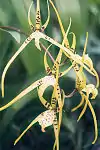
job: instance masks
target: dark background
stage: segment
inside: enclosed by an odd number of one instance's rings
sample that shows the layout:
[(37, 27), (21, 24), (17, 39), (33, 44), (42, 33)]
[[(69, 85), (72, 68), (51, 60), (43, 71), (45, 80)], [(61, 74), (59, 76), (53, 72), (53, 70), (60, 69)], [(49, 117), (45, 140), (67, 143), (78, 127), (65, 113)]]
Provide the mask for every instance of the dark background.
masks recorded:
[[(11, 107), (4, 111), (0, 112), (0, 150), (38, 150), (42, 149), (46, 150), (50, 150), (53, 148), (54, 138), (54, 134), (52, 126), (47, 129), (45, 133), (42, 133), (38, 124), (34, 125), (24, 136), (16, 146), (13, 146), (14, 141), (33, 119), (45, 109), (40, 102), (36, 90), (34, 90), (23, 98), (18, 102)], [(89, 37), (88, 41), (87, 52), (92, 59), (95, 67), (100, 77), (100, 0), (55, 0), (55, 4), (58, 9), (63, 23), (66, 31), (69, 23), (69, 17), (73, 18), (72, 19), (72, 24), (71, 31), (75, 32), (77, 39), (77, 46), (76, 50), (81, 56), (83, 49), (87, 30), (89, 33)], [(69, 99), (65, 99), (65, 103), (64, 107), (63, 118), (60, 135), (60, 149), (63, 150), (100, 150), (100, 133), (97, 141), (94, 146), (91, 144), (94, 138), (94, 128), (93, 119), (90, 110), (88, 109), (78, 124), (77, 119), (82, 108), (75, 112), (71, 113), (71, 109), (79, 103), (81, 98), (79, 94), (76, 93), (73, 97)], [(6, 76), (5, 85), (5, 99), (0, 98), (0, 102), (1, 106), (5, 104), (15, 97), (23, 89), (41, 77), (45, 76), (46, 74), (44, 70), (43, 57), (44, 53), (42, 50), (41, 52), (34, 46), (34, 42), (32, 41), (17, 58), (11, 66), (8, 71)], [(28, 34), (32, 33), (31, 32), (27, 19), (27, 14), (28, 10), (31, 0), (0, 0), (0, 26), (10, 26), (15, 27), (23, 31)], [(9, 33), (0, 30), (0, 78), (7, 62), (20, 46), (27, 36), (16, 32), (12, 33), (17, 40), (21, 40), (19, 44)], [(46, 30), (46, 34), (52, 37), (61, 42), (62, 38), (61, 33), (59, 29), (59, 25), (54, 11), (50, 4), (51, 16), (50, 22)], [(60, 80), (60, 84), (61, 88), (65, 90), (66, 94), (70, 93), (75, 87), (75, 75), (72, 69), (66, 76), (65, 76)], [(96, 113), (98, 122), (98, 132), (100, 132), (100, 94), (98, 94), (97, 98), (91, 102)], [(42, 23), (44, 23), (46, 19), (47, 15), (47, 7), (46, 0), (40, 0), (41, 6)], [(36, 0), (34, 0), (34, 5), (32, 8), (31, 17), (35, 25), (35, 12)], [(59, 50), (52, 46), (51, 52), (54, 58), (56, 57), (58, 51)], [(95, 83), (95, 79), (91, 76), (87, 74), (88, 83)], [(49, 87), (44, 96), (50, 99), (51, 89)], [(69, 35), (69, 39), (71, 43), (71, 38)], [(65, 69), (67, 64), (62, 68)], [(47, 42), (45, 45), (47, 46)]]

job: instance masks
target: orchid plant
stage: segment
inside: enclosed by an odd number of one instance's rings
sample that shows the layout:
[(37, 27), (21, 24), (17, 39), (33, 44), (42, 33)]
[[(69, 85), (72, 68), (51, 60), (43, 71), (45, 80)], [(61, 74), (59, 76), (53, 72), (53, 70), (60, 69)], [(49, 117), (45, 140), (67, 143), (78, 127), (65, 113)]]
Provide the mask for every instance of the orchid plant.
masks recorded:
[(40, 28), (41, 22), (40, 8), (40, 4), (39, 1), (41, 0), (37, 0), (36, 18), (36, 27), (35, 29), (31, 21), (30, 16), (30, 11), (32, 6), (32, 2), (29, 8), (28, 15), (28, 22), (32, 30), (33, 29), (34, 29), (31, 35), (29, 35), (29, 36), (24, 42), (15, 54), (14, 54), (5, 67), (3, 72), (2, 74), (1, 85), (2, 97), (4, 97), (4, 86), (5, 76), (10, 66), (16, 58), (24, 49), (34, 38), (35, 42), (35, 46), (40, 50), (41, 50), (39, 42), (40, 39), (43, 39), (62, 49), (64, 54), (70, 59), (74, 60), (74, 61), (82, 66), (89, 72), (95, 76), (94, 72), (89, 69), (83, 62), (82, 64), (82, 61), (75, 56), (77, 55), (74, 55), (72, 51), (67, 47), (65, 47), (61, 44), (60, 44), (56, 41), (50, 37), (43, 33), (42, 33), (45, 29), (47, 26), (49, 22), (50, 16), (49, 4), (47, 0), (48, 8), (48, 17), (46, 23), (41, 27)]
[[(89, 95), (92, 94), (92, 95), (91, 99), (95, 99), (98, 94), (98, 90), (97, 89), (99, 86), (99, 78), (97, 73), (93, 66), (93, 63), (90, 57), (86, 54), (86, 50), (88, 38), (88, 32), (86, 35), (86, 40), (82, 56), (76, 54), (76, 37), (74, 33), (73, 32), (69, 32), (71, 25), (71, 19), (70, 17), (70, 22), (66, 32), (65, 31), (59, 14), (55, 6), (52, 1), (53, 0), (47, 0), (48, 12), (48, 16), (46, 21), (44, 25), (41, 26), (40, 2), (40, 0), (37, 0), (36, 15), (36, 23), (35, 28), (32, 23), (30, 15), (31, 11), (32, 3), (31, 4), (28, 11), (28, 22), (32, 30), (32, 34), (27, 38), (15, 54), (14, 54), (5, 67), (2, 75), (1, 84), (2, 97), (4, 97), (4, 83), (6, 74), (10, 66), (16, 58), (33, 39), (35, 40), (35, 45), (37, 49), (41, 50), (40, 44), (40, 40), (41, 38), (51, 43), (46, 50), (45, 54), (44, 55), (44, 63), (46, 74), (44, 77), (34, 82), (14, 98), (7, 104), (1, 107), (0, 106), (0, 111), (2, 111), (6, 109), (18, 101), (27, 94), (36, 88), (37, 88), (39, 99), (44, 106), (47, 110), (43, 112), (34, 119), (29, 125), (16, 140), (14, 144), (15, 145), (30, 128), (37, 122), (40, 124), (42, 132), (45, 132), (45, 128), (49, 126), (53, 125), (54, 129), (55, 137), (55, 141), (53, 149), (55, 149), (59, 150), (59, 134), (61, 125), (64, 100), (66, 97), (70, 97), (74, 95), (74, 92), (68, 95), (66, 95), (62, 89), (60, 87), (59, 82), (59, 78), (63, 77), (66, 74), (72, 69), (74, 70), (76, 75), (75, 86), (76, 91), (80, 94), (82, 98), (80, 103), (76, 107), (71, 110), (74, 111), (81, 107), (84, 103), (84, 105), (83, 109), (79, 116), (78, 121), (79, 121), (85, 112), (87, 107), (87, 105), (90, 109), (93, 117), (95, 130), (95, 137), (93, 142), (92, 143), (93, 145), (96, 141), (98, 136), (97, 121), (94, 109), (93, 108), (89, 99)], [(63, 37), (63, 40), (61, 44), (56, 41), (50, 37), (43, 33), (47, 26), (49, 22), (50, 18), (50, 12), (49, 3), (51, 4), (57, 16), (57, 17)], [(52, 45), (59, 47), (59, 51), (55, 60), (52, 69), (49, 65), (47, 61), (47, 54)], [(63, 54), (70, 60), (71, 64), (65, 71), (61, 72), (60, 71), (62, 57), (62, 53)], [(85, 69), (96, 78), (97, 82), (96, 81), (96, 85), (92, 84), (87, 84), (86, 75), (83, 69)], [(48, 86), (52, 86), (53, 90), (50, 103), (43, 96), (44, 93)], [(72, 42), (71, 47), (68, 40), (68, 34), (72, 34)], [(58, 112), (58, 116), (57, 118), (57, 114)]]

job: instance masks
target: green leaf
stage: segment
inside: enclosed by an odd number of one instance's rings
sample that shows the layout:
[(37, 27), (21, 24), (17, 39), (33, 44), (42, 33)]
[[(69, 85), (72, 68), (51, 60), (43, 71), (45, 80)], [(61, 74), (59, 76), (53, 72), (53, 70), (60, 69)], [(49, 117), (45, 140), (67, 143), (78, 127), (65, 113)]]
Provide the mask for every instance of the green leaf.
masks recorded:
[(12, 35), (13, 38), (19, 43), (20, 43), (20, 33), (18, 33), (18, 32), (6, 29), (4, 29), (1, 27), (0, 26), (0, 30), (7, 32), (11, 35)]

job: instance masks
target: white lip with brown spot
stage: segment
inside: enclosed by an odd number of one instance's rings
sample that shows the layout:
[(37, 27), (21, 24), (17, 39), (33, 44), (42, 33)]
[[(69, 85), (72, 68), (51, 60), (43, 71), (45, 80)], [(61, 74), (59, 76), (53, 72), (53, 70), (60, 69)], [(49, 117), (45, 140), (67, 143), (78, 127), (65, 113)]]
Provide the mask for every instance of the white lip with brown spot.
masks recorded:
[(38, 119), (39, 125), (40, 125), (42, 129), (46, 129), (45, 128), (52, 125), (53, 124), (54, 116), (54, 110), (48, 110), (44, 112), (40, 115), (39, 121)]

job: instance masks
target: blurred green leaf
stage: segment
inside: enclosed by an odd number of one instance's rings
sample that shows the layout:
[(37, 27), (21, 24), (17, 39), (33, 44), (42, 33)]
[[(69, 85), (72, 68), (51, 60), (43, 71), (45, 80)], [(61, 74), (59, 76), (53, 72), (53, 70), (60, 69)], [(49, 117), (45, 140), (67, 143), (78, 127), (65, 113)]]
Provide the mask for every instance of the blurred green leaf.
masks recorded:
[(8, 24), (8, 18), (9, 18), (6, 12), (4, 12), (4, 11), (1, 7), (0, 10), (0, 16), (3, 16), (1, 17), (0, 18), (0, 23), (2, 23), (4, 25)]
[(10, 36), (11, 34), (13, 38), (14, 38), (19, 44), (21, 40), (20, 33), (16, 32), (17, 31), (12, 31), (5, 29), (4, 30), (1, 26), (0, 29), (0, 30), (4, 31), (10, 34)]

